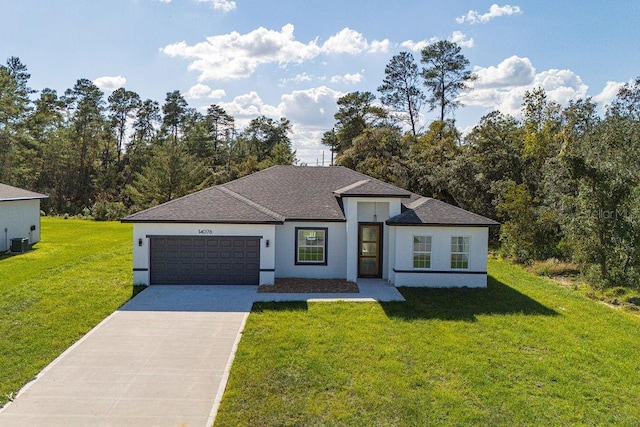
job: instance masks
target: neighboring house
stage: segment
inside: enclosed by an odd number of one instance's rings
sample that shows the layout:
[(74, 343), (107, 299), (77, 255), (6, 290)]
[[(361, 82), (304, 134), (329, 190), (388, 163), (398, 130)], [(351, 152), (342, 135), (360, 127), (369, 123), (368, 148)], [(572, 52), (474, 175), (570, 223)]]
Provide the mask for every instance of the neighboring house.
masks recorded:
[(10, 249), (10, 243), (11, 239), (22, 238), (29, 238), (29, 244), (33, 244), (40, 241), (40, 200), (49, 197), (45, 195), (14, 187), (4, 184), (0, 184), (0, 251), (3, 252)]
[(134, 223), (134, 282), (139, 284), (273, 284), (276, 278), (342, 278), (353, 281), (363, 278), (383, 278), (398, 286), (459, 287), (486, 287), (488, 227), (500, 225), (492, 220), (431, 198), (426, 198), (343, 167), (276, 166), (222, 185), (215, 186), (131, 215), (121, 221)]

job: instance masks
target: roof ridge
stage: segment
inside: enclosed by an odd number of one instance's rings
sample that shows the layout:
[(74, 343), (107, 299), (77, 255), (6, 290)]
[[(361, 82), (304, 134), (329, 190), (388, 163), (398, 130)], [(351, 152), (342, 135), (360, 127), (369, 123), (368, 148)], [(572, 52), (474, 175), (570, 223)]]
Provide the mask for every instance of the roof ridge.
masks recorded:
[(411, 194), (412, 192), (408, 190), (390, 183), (383, 181), (379, 179), (350, 168), (340, 165), (330, 166), (331, 167), (341, 168), (353, 173), (355, 173), (362, 176), (364, 181), (374, 181), (385, 186), (389, 188), (398, 189), (404, 191)]
[(364, 179), (345, 186), (333, 191), (334, 194), (340, 194), (345, 192), (363, 185), (364, 184), (371, 181), (371, 179)]
[(410, 203), (405, 205), (406, 207), (410, 209), (414, 209), (420, 206), (431, 199), (431, 198), (423, 196), (420, 196), (419, 198), (414, 201)]
[(221, 185), (213, 188), (218, 188), (219, 190), (243, 203), (260, 211), (263, 213), (268, 215), (278, 221), (285, 221), (286, 218), (282, 215), (275, 212), (247, 198)]

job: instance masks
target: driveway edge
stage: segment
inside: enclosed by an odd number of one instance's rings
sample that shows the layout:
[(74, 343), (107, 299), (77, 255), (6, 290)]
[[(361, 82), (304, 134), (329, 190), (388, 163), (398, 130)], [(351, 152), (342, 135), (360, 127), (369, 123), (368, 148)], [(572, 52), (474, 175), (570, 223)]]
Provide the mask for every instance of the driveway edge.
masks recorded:
[(219, 386), (209, 416), (207, 423), (207, 427), (213, 426), (217, 413), (219, 409), (228, 380), (230, 372), (245, 326), (250, 313), (250, 312), (245, 313), (243, 318), (237, 335), (232, 347), (232, 349), (226, 364), (224, 372), (221, 378)]

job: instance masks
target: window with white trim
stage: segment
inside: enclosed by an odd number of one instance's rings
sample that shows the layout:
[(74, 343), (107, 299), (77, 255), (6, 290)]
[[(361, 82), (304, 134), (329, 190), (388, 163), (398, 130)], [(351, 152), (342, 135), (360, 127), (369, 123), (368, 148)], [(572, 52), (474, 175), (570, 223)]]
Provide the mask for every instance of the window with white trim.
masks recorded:
[(413, 235), (413, 268), (417, 268), (426, 269), (431, 268), (432, 236), (422, 235)]
[(452, 236), (451, 239), (451, 269), (467, 269), (469, 265), (469, 257), (470, 237)]
[(296, 228), (296, 264), (327, 265), (327, 260), (326, 256), (327, 248), (327, 241), (326, 236), (327, 232), (327, 228)]

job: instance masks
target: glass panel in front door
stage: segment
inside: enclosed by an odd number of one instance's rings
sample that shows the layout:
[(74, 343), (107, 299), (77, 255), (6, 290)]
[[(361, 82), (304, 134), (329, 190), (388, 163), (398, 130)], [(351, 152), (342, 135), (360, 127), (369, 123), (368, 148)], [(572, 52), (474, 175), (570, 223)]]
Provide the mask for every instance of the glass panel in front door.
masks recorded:
[(361, 237), (363, 242), (376, 242), (377, 240), (377, 232), (378, 230), (377, 226), (362, 226)]

